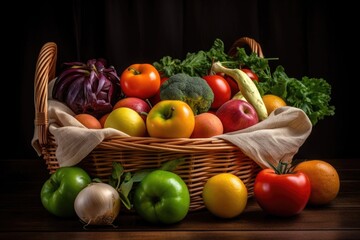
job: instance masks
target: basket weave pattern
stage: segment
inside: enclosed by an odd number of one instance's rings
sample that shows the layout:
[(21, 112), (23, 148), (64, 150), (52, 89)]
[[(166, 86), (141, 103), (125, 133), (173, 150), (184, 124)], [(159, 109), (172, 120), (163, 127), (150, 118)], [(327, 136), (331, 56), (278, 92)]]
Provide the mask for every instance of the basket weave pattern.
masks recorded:
[[(112, 170), (112, 163), (115, 161), (120, 163), (126, 172), (134, 172), (143, 169), (152, 169), (160, 167), (165, 162), (176, 159), (184, 158), (185, 162), (179, 166), (174, 172), (180, 175), (187, 185), (190, 192), (191, 201), (189, 210), (194, 211), (199, 210), (205, 207), (201, 196), (203, 187), (206, 181), (211, 177), (219, 173), (227, 172), (232, 173), (241, 178), (247, 187), (249, 197), (253, 196), (253, 186), (256, 175), (261, 168), (253, 160), (248, 157), (236, 146), (231, 143), (221, 139), (215, 138), (192, 138), (163, 139), (147, 137), (131, 137), (118, 136), (103, 140), (86, 158), (81, 161), (80, 165), (86, 169), (92, 177), (97, 177), (106, 182), (107, 182)], [(41, 147), (41, 156), (45, 163), (50, 174), (55, 172), (59, 165), (56, 156), (57, 144), (54, 137), (48, 130), (48, 125), (49, 121), (47, 112), (48, 90), (48, 84), (55, 76), (55, 70), (57, 54), (57, 45), (52, 42), (47, 42), (41, 49), (37, 62), (35, 74), (35, 124), (38, 130), (39, 143)], [(240, 41), (235, 42), (232, 48), (244, 44), (248, 44), (253, 51), (262, 53), (261, 48), (253, 39), (247, 38)]]

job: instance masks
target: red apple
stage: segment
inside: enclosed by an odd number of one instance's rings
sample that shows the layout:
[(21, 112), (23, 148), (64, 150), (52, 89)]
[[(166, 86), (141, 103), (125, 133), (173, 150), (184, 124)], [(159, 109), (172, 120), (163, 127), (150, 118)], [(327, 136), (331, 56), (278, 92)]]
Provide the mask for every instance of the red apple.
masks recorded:
[(144, 100), (140, 98), (134, 97), (127, 97), (122, 99), (121, 99), (114, 105), (113, 110), (122, 107), (127, 107), (132, 109), (139, 113), (145, 122), (146, 120), (147, 114), (150, 110), (151, 108), (149, 104)]
[(224, 133), (231, 132), (247, 128), (259, 122), (258, 116), (256, 110), (251, 104), (246, 101), (241, 100), (237, 99), (231, 99), (223, 104), (216, 112), (216, 114), (220, 119), (223, 125), (224, 129)]

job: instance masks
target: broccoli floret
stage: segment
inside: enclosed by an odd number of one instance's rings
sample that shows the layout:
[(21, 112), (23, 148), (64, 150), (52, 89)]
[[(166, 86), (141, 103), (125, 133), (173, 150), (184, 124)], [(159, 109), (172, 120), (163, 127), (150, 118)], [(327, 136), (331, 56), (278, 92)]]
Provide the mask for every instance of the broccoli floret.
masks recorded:
[(208, 84), (203, 78), (199, 77), (193, 77), (187, 74), (183, 73), (179, 73), (172, 76), (160, 86), (160, 100), (180, 100), (186, 102), (192, 109), (195, 115), (206, 112), (210, 109), (211, 105), (214, 100), (214, 94), (211, 88)]

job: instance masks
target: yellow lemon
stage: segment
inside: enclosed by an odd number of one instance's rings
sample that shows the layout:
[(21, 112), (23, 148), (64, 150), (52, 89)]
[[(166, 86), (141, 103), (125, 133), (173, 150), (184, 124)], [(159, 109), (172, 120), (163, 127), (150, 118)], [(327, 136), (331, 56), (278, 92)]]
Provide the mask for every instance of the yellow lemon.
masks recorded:
[(215, 175), (208, 179), (204, 186), (202, 194), (203, 199), (205, 207), (214, 215), (223, 218), (232, 218), (237, 216), (241, 214), (244, 210), (246, 206), (248, 197), (248, 193), (247, 189), (245, 185), (241, 179), (235, 175), (231, 173), (220, 173)]
[(146, 135), (146, 127), (145, 122), (141, 116), (134, 110), (130, 108), (126, 107), (122, 107), (115, 109), (110, 112), (110, 113), (107, 117), (104, 126), (104, 128), (113, 128), (123, 132), (131, 136), (133, 136), (142, 137)]

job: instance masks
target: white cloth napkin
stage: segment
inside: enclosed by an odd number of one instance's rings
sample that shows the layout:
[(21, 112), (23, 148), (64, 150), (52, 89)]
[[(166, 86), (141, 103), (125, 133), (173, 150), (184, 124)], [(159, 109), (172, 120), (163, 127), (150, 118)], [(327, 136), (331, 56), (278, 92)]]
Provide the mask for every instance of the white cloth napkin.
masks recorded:
[[(113, 128), (95, 129), (89, 129), (84, 126), (74, 118), (74, 112), (61, 102), (54, 100), (49, 100), (48, 103), (49, 131), (54, 137), (58, 145), (56, 151), (56, 156), (60, 166), (70, 166), (75, 165), (88, 155), (94, 148), (106, 138), (109, 138), (116, 135), (129, 136), (126, 134)], [(32, 145), (40, 157), (41, 151), (41, 147), (38, 142), (37, 127), (35, 127), (34, 135), (32, 141)]]
[[(293, 157), (310, 134), (312, 129), (312, 125), (306, 114), (301, 110), (297, 108), (287, 106), (277, 109), (265, 120), (251, 127), (239, 131), (215, 136), (228, 141), (239, 147), (241, 151), (252, 159), (262, 167), (269, 167), (269, 163), (276, 166), (279, 161), (287, 162), (291, 162)], [(58, 101), (49, 98), (48, 105), (49, 131), (54, 137), (58, 145), (56, 151), (56, 156), (60, 166), (71, 166), (77, 164), (83, 159), (100, 143), (106, 138), (110, 138), (117, 135), (128, 136), (127, 134), (112, 128), (98, 129), (88, 129), (85, 127), (74, 118), (74, 113), (64, 104)], [(38, 141), (38, 131), (35, 125), (33, 140), (31, 142), (33, 147), (40, 157), (41, 153), (41, 147)], [(53, 80), (49, 85), (49, 94), (52, 90)]]
[(279, 161), (290, 163), (293, 159), (294, 156), (310, 134), (312, 130), (312, 126), (311, 122), (305, 113), (300, 109), (294, 107), (286, 106), (277, 109), (271, 113), (267, 119), (257, 124), (245, 129), (238, 131), (217, 136), (218, 137), (229, 141), (240, 148), (242, 152), (255, 161), (263, 168), (270, 167), (269, 163), (276, 167)]

